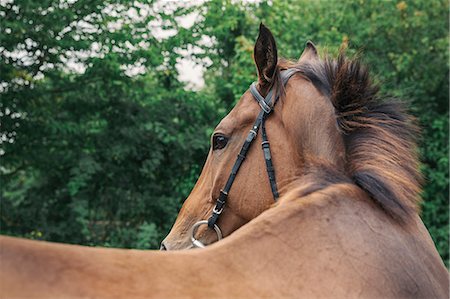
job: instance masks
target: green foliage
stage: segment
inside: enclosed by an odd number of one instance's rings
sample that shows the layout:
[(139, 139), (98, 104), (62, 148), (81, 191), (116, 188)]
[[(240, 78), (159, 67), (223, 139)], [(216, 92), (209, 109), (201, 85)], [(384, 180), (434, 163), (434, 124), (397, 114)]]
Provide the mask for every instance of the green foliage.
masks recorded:
[[(12, 3), (1, 4), (2, 25), (0, 29), (1, 117), (1, 233), (62, 242), (120, 247), (155, 248), (174, 220), (181, 203), (193, 187), (205, 158), (213, 126), (233, 106), (255, 77), (256, 70), (252, 59), (253, 45), (261, 20), (268, 25), (276, 36), (280, 55), (297, 60), (307, 39), (315, 41), (321, 52), (334, 54), (343, 46), (350, 54), (360, 52), (382, 86), (382, 91), (406, 100), (423, 128), (420, 150), (425, 178), (422, 216), (444, 260), (448, 263), (449, 210), (448, 139), (448, 3), (442, 0), (378, 1), (276, 1), (257, 4), (212, 0), (201, 6), (183, 7), (163, 13), (154, 2), (102, 1), (77, 0), (73, 2), (16, 0)], [(194, 93), (177, 80), (176, 62), (180, 59), (180, 50), (193, 46), (199, 48), (193, 58), (207, 67), (204, 90)], [(156, 38), (150, 30), (157, 20), (167, 29), (178, 33), (165, 39)], [(179, 26), (178, 17), (192, 12), (200, 14), (196, 23), (188, 29)], [(86, 70), (74, 72), (74, 62), (80, 63)], [(130, 75), (128, 69), (138, 67), (138, 75)]]
[[(6, 137), (1, 144), (2, 152), (1, 232), (61, 242), (120, 247), (155, 248), (169, 229), (182, 201), (193, 186), (193, 169), (199, 170), (208, 149), (210, 128), (217, 116), (212, 102), (208, 98), (185, 90), (178, 80), (174, 62), (178, 56), (175, 52), (168, 53), (166, 49), (181, 48), (196, 38), (187, 39), (182, 28), (177, 27), (175, 19), (151, 12), (155, 9), (152, 4), (80, 1), (69, 4), (54, 2), (15, 1), (2, 7), (2, 45), (4, 49), (0, 65), (2, 72), (2, 135)], [(178, 30), (184, 41), (179, 40), (179, 36), (160, 41), (148, 34), (147, 23), (164, 16), (167, 29)], [(75, 50), (91, 52), (85, 57), (79, 54), (77, 60), (86, 69), (79, 74), (68, 68), (66, 57)], [(144, 75), (128, 76), (126, 68), (134, 65), (145, 69)], [(24, 46), (31, 59), (18, 59), (15, 53)], [(128, 13), (133, 10), (143, 10), (143, 18), (130, 18)], [(125, 24), (116, 27), (117, 22)], [(179, 188), (181, 181), (185, 187)]]

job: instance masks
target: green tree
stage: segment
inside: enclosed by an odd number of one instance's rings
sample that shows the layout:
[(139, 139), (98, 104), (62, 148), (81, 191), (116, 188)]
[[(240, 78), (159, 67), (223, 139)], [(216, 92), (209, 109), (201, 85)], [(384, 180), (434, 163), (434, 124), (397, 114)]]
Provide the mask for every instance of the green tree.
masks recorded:
[[(1, 204), (1, 233), (11, 234), (62, 242), (121, 247), (156, 247), (176, 216), (180, 203), (192, 187), (193, 175), (197, 173), (207, 151), (211, 123), (215, 117), (215, 109), (208, 97), (199, 97), (178, 82), (175, 65), (178, 55), (173, 49), (182, 49), (193, 37), (175, 22), (178, 15), (190, 12), (187, 8), (175, 9), (173, 17), (159, 12), (156, 4), (143, 2), (76, 1), (72, 2), (48, 1), (15, 1), (2, 4), (1, 59), (0, 63), (2, 91), (1, 98), (2, 133)], [(176, 36), (161, 40), (151, 34), (154, 22), (162, 23), (165, 29), (178, 32)], [(129, 74), (137, 69), (138, 75)]]

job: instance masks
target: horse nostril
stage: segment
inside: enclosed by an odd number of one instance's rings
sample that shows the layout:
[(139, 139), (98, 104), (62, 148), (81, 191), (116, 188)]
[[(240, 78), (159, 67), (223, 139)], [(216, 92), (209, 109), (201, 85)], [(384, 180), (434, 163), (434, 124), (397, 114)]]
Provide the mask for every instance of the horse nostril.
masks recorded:
[(160, 251), (167, 251), (167, 249), (165, 245), (164, 246), (164, 242), (162, 242), (160, 246)]

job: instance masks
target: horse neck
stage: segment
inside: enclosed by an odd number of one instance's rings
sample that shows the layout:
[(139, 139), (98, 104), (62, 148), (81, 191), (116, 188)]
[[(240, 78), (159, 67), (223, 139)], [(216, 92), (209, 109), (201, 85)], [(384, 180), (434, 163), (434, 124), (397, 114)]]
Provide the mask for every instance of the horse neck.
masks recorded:
[[(300, 200), (291, 198), (297, 198), (296, 193), (301, 190), (296, 188), (293, 195), (291, 191), (281, 198), (281, 202), (274, 207), (268, 210), (234, 233), (220, 242), (209, 247), (202, 252), (203, 259), (211, 261), (211, 265), (220, 265), (217, 269), (211, 271), (223, 272), (223, 265), (227, 265), (230, 272), (240, 273), (246, 277), (264, 277), (273, 275), (278, 276), (288, 276), (295, 277), (300, 275), (299, 270), (295, 263), (299, 262), (299, 257), (303, 243), (301, 229), (306, 217), (305, 210), (309, 214), (312, 210), (304, 208), (311, 203), (323, 201), (323, 195), (318, 192), (310, 194)], [(309, 189), (309, 184), (305, 184), (304, 188)]]

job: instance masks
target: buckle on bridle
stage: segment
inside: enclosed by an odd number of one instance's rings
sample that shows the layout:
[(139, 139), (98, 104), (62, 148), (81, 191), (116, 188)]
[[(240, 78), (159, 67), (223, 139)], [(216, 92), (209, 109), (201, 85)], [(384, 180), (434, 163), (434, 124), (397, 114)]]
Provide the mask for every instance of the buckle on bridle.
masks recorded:
[(212, 212), (215, 214), (220, 215), (222, 212), (224, 208), (225, 204), (228, 194), (229, 193), (221, 189), (220, 192), (219, 196), (216, 201), (216, 205), (214, 207)]
[(218, 211), (217, 206), (214, 207), (212, 212), (215, 214), (220, 215), (222, 212), (224, 208), (224, 205), (222, 205), (222, 206)]

